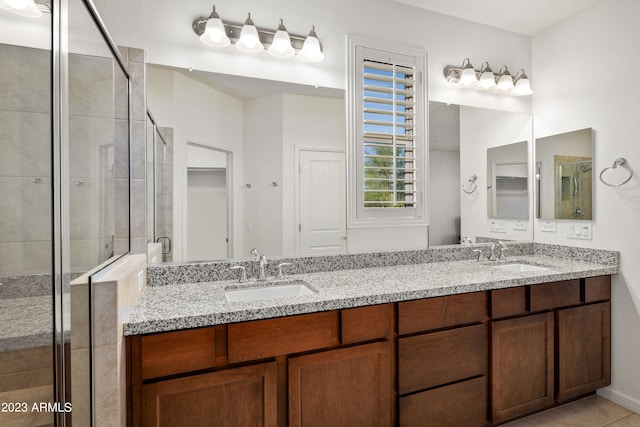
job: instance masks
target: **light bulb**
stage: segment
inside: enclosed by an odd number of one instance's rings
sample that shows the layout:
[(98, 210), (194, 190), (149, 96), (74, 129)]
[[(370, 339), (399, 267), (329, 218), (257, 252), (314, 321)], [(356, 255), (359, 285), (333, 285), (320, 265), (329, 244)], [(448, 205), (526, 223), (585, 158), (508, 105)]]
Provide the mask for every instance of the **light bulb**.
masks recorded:
[(268, 50), (268, 51), (272, 56), (284, 58), (293, 56), (295, 54), (295, 50), (292, 48), (290, 37), (281, 19), (279, 26), (275, 34), (271, 45)]
[(315, 27), (312, 27), (311, 31), (304, 41), (303, 47), (299, 54), (300, 59), (309, 62), (319, 62), (323, 60), (324, 56), (322, 52), (320, 43), (315, 32)]
[(230, 40), (226, 34), (226, 31), (223, 23), (214, 11), (207, 21), (204, 33), (200, 36), (200, 40), (205, 44), (214, 47), (226, 47), (230, 45)]
[(492, 70), (486, 62), (482, 66), (480, 73), (480, 77), (476, 88), (480, 90), (491, 90), (495, 88), (496, 84), (495, 80), (495, 76)]
[(497, 81), (496, 87), (493, 91), (500, 93), (509, 93), (514, 88), (513, 79), (506, 67), (502, 67), (500, 74), (499, 72), (499, 77)]
[(478, 82), (475, 70), (467, 57), (463, 62), (462, 71), (461, 71), (458, 83), (459, 86), (470, 87), (474, 87)]
[(258, 32), (249, 14), (249, 15), (241, 31), (240, 37), (237, 42), (235, 46), (240, 50), (244, 52), (253, 53), (262, 51), (264, 48), (259, 38)]
[(28, 17), (38, 17), (42, 16), (42, 12), (38, 8), (33, 0), (0, 0), (0, 8), (1, 8), (18, 15)]
[(533, 94), (528, 77), (525, 75), (524, 70), (520, 70), (516, 76), (515, 82), (515, 86), (511, 92), (511, 95), (518, 96), (525, 96)]

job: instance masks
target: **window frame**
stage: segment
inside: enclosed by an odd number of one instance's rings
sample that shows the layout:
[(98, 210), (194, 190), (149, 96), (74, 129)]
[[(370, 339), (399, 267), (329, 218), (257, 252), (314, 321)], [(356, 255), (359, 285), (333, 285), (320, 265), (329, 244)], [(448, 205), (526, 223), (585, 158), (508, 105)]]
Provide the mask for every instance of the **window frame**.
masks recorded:
[[(347, 214), (349, 227), (402, 226), (427, 225), (427, 169), (428, 161), (427, 130), (427, 54), (426, 50), (394, 42), (374, 40), (358, 36), (348, 35), (347, 40), (348, 44), (347, 119), (347, 175), (348, 179), (347, 192)], [(377, 208), (364, 206), (364, 61), (370, 61), (408, 66), (415, 68), (415, 113), (414, 139), (416, 154), (416, 202), (413, 207), (391, 207)]]

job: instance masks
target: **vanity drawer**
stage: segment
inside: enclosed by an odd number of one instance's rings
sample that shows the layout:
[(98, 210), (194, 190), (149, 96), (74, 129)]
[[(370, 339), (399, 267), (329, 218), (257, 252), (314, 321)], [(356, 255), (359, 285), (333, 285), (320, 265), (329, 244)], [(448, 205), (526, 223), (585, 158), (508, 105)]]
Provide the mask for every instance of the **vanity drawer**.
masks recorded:
[(519, 287), (509, 288), (494, 290), (491, 291), (491, 316), (493, 319), (511, 316), (526, 314), (528, 313), (527, 308), (526, 287), (521, 286)]
[(339, 315), (338, 311), (325, 312), (278, 318), (245, 322), (228, 325), (228, 363), (234, 363), (248, 361), (330, 347), (339, 345)]
[(486, 354), (487, 329), (485, 324), (469, 326), (399, 339), (398, 355), (399, 383), (399, 394), (405, 394), (485, 374), (487, 365)]
[(142, 379), (148, 379), (211, 368), (215, 366), (215, 350), (214, 327), (203, 328), (141, 336), (141, 353)]
[(581, 303), (580, 288), (580, 279), (561, 281), (557, 282), (535, 285), (530, 286), (530, 311), (532, 312), (564, 307), (573, 305), (577, 305)]
[(474, 379), (399, 398), (399, 426), (404, 427), (424, 426), (428, 419), (428, 425), (439, 426), (452, 426), (481, 427), (487, 425), (487, 381), (485, 376)]
[(378, 305), (348, 309), (341, 310), (341, 318), (342, 344), (349, 344), (378, 339), (389, 338), (391, 334), (393, 315), (393, 304)]
[(597, 277), (586, 278), (584, 282), (584, 294), (583, 299), (585, 303), (600, 301), (610, 300), (611, 296), (611, 276), (601, 276)]
[(398, 322), (399, 334), (403, 335), (460, 325), (485, 321), (487, 292), (476, 292), (472, 293), (453, 295), (398, 303)]

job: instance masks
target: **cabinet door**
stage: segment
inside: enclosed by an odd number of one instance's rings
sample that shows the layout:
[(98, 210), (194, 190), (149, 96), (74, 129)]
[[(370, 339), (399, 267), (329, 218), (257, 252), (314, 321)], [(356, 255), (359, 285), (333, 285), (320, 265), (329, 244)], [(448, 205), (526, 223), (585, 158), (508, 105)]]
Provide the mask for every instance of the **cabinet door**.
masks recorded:
[(142, 425), (151, 427), (200, 426), (275, 426), (277, 421), (277, 399), (276, 361), (187, 377), (143, 385), (142, 390)]
[(610, 384), (611, 367), (610, 362), (610, 347), (611, 343), (610, 330), (610, 302), (601, 303), (557, 311), (558, 353), (558, 398), (561, 402), (593, 391)]
[(391, 426), (392, 394), (391, 363), (390, 342), (381, 342), (289, 358), (289, 426), (299, 426)]
[(494, 424), (551, 406), (554, 400), (554, 322), (553, 313), (542, 313), (540, 314), (492, 322), (491, 383), (492, 416)]

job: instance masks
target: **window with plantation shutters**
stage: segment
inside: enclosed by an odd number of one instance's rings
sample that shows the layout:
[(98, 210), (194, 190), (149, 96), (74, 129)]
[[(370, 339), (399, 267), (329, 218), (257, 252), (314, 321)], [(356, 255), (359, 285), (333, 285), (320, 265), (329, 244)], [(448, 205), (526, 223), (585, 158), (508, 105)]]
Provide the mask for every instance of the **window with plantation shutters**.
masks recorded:
[(362, 64), (363, 70), (363, 164), (363, 197), (364, 207), (377, 208), (414, 207), (416, 203), (416, 150), (414, 126), (415, 120), (416, 82), (416, 68), (397, 64), (371, 61), (365, 59)]
[(426, 66), (426, 53), (409, 48), (389, 50), (358, 45), (358, 40), (350, 40), (349, 61), (351, 69), (349, 81), (349, 135), (350, 169), (349, 198), (350, 209), (349, 221), (352, 226), (380, 224), (425, 223), (424, 188), (425, 166), (425, 85), (422, 80)]

